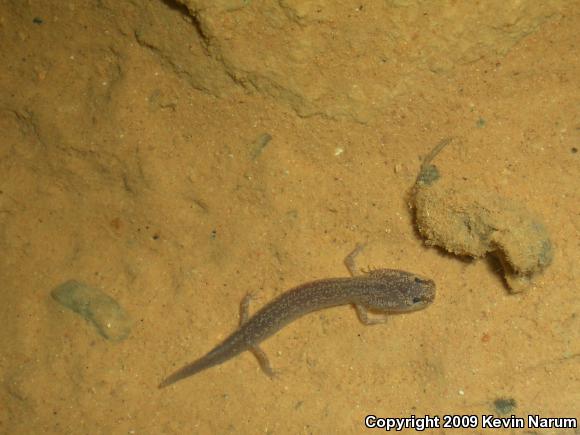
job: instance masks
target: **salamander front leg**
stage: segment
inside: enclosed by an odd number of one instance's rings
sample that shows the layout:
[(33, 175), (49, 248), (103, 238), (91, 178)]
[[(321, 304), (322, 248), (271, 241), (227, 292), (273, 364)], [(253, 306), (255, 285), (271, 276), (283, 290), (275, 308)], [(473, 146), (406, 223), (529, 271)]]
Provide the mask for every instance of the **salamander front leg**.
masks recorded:
[[(276, 372), (273, 370), (268, 358), (266, 354), (258, 345), (255, 345), (249, 349), (257, 359), (259, 364), (261, 368), (268, 376), (272, 378), (276, 376)], [(240, 306), (240, 327), (248, 321), (249, 317), (249, 306), (253, 297), (253, 293), (248, 293), (243, 299)]]
[(366, 325), (372, 325), (385, 323), (387, 321), (388, 315), (384, 314), (381, 316), (373, 316), (373, 318), (369, 318), (369, 312), (364, 306), (355, 304), (355, 308), (360, 321)]
[(361, 275), (361, 272), (357, 269), (356, 264), (356, 258), (360, 252), (364, 249), (364, 244), (357, 244), (352, 252), (348, 254), (344, 261), (344, 263), (347, 268), (349, 272), (353, 277), (356, 276)]
[[(372, 325), (384, 323), (386, 322), (388, 316), (385, 313), (381, 316), (373, 316), (373, 318), (369, 318), (369, 312), (364, 306), (355, 304), (355, 308), (357, 312), (358, 317), (361, 322), (366, 325)], [(364, 249), (364, 245), (359, 243), (356, 246), (352, 252), (348, 254), (344, 261), (345, 265), (353, 277), (361, 275), (361, 271), (356, 267), (356, 258), (360, 252)]]

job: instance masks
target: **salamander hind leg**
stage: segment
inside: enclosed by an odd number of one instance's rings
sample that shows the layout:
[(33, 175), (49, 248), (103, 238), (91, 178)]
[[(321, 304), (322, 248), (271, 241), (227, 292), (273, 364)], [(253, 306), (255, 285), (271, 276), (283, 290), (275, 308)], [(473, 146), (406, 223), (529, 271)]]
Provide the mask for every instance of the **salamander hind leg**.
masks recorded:
[(254, 355), (258, 361), (261, 368), (264, 372), (267, 375), (271, 378), (277, 377), (278, 372), (273, 370), (273, 369), (266, 354), (259, 346), (256, 345), (249, 349)]
[(384, 314), (381, 316), (377, 316), (369, 317), (369, 311), (365, 307), (361, 305), (355, 304), (355, 308), (360, 321), (366, 325), (372, 325), (385, 323), (387, 321), (388, 315)]
[[(266, 353), (257, 345), (253, 345), (249, 350), (253, 353), (257, 360), (262, 370), (271, 378), (275, 377), (277, 374), (277, 372), (273, 370)], [(251, 301), (254, 297), (253, 293), (248, 293), (242, 300), (240, 307), (240, 327), (248, 321), (249, 317), (249, 308)]]
[(254, 297), (254, 293), (248, 292), (244, 297), (240, 305), (240, 319), (239, 326), (241, 326), (245, 323), (246, 323), (249, 318), (249, 307), (251, 302)]

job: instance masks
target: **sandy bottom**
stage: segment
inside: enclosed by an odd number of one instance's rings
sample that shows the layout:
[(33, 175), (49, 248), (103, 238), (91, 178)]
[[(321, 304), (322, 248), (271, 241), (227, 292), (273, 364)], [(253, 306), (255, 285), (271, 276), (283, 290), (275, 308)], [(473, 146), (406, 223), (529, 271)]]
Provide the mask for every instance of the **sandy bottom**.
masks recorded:
[[(49, 49), (32, 36), (38, 24), (28, 20), (5, 22), (0, 58), (11, 58), (10, 67), (0, 66), (0, 310), (0, 433), (360, 433), (368, 413), (384, 417), (468, 415), (580, 417), (580, 320), (579, 277), (580, 154), (578, 17), (570, 16), (547, 24), (501, 58), (487, 59), (456, 69), (452, 78), (416, 83), (414, 94), (401, 97), (390, 114), (365, 123), (300, 117), (270, 98), (242, 93), (217, 99), (192, 88), (137, 45), (127, 46), (123, 73), (107, 70), (107, 51), (103, 52), (104, 63), (79, 75), (69, 74), (79, 57), (70, 49), (76, 44), (91, 47), (91, 33)], [(358, 265), (402, 269), (432, 278), (437, 284), (437, 301), (425, 311), (391, 317), (385, 325), (363, 326), (350, 306), (340, 307), (305, 316), (262, 344), (279, 376), (269, 380), (249, 353), (162, 390), (156, 387), (167, 374), (205, 353), (237, 327), (239, 302), (249, 290), (257, 295), (252, 310), (291, 287), (313, 279), (348, 275), (341, 261), (359, 241), (367, 244)], [(497, 262), (485, 259), (470, 262), (424, 246), (409, 207), (409, 196), (423, 158), (443, 137), (458, 138), (436, 161), (443, 176), (519, 202), (543, 220), (554, 246), (554, 260), (531, 290), (510, 295)], [(129, 338), (116, 343), (104, 339), (90, 322), (51, 299), (50, 290), (73, 278), (112, 296), (133, 320)], [(63, 82), (79, 97), (63, 103), (54, 83)], [(69, 65), (50, 69), (48, 57), (69, 61)], [(118, 77), (112, 88), (102, 77)]]

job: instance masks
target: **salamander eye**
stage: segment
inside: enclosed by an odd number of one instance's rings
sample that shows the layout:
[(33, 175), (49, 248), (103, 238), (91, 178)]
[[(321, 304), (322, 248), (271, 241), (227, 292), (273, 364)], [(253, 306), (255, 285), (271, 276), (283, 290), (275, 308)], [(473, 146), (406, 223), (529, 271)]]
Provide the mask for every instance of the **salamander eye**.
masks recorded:
[(417, 296), (412, 299), (413, 304), (416, 304), (423, 301), (423, 299), (419, 297), (418, 298)]
[(415, 283), (420, 284), (425, 284), (429, 282), (426, 280), (421, 279), (417, 277), (415, 277), (414, 280)]

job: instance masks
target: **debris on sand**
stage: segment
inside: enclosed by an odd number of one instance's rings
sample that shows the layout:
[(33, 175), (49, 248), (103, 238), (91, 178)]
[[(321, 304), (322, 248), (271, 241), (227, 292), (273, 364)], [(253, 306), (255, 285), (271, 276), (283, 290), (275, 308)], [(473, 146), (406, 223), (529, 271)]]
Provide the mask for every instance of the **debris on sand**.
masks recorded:
[(499, 260), (504, 270), (506, 283), (512, 292), (521, 292), (533, 285), (533, 279), (551, 263), (553, 256), (553, 248), (544, 224), (524, 207), (511, 200), (473, 186), (459, 185), (452, 180), (442, 181), (438, 169), (430, 162), (452, 140), (448, 138), (440, 142), (426, 158), (417, 177), (412, 196), (412, 205), (415, 210), (416, 222), (419, 232), (426, 240), (427, 245), (438, 246), (453, 254), (478, 258), (492, 252)]
[(113, 341), (121, 341), (128, 337), (131, 329), (131, 323), (129, 318), (124, 309), (112, 298), (100, 290), (96, 289), (74, 280), (69, 280), (52, 290), (51, 294), (54, 299), (64, 306), (79, 314), (94, 325), (102, 336), (107, 339)]

